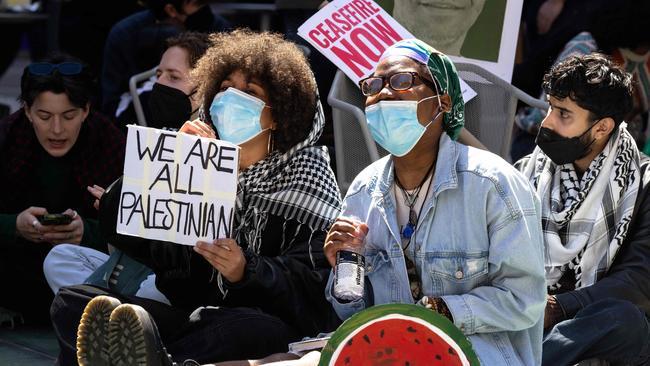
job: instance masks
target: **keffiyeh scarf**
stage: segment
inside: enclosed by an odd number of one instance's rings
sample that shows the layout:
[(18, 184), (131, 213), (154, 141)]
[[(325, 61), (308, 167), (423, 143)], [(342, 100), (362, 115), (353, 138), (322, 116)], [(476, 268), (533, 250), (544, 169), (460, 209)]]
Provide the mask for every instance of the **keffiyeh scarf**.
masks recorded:
[(593, 160), (580, 180), (577, 176), (573, 164), (556, 165), (537, 147), (523, 164), (522, 172), (533, 184), (542, 205), (542, 224), (545, 243), (545, 261), (547, 285), (551, 291), (559, 289), (559, 280), (568, 269), (575, 273), (576, 289), (594, 284), (607, 272), (626, 237), (632, 216), (640, 184), (640, 154), (633, 139), (626, 128), (626, 124), (622, 123), (610, 139), (603, 151)]
[[(326, 148), (314, 146), (322, 131), (324, 124), (324, 117), (320, 100), (318, 100), (316, 111), (311, 130), (307, 138), (284, 153), (276, 151), (239, 174), (234, 230), (235, 238), (240, 245), (246, 246), (256, 254), (260, 254), (261, 238), (269, 214), (295, 220), (309, 227), (312, 233), (318, 230), (327, 231), (339, 213), (341, 205), (340, 193), (334, 174), (329, 165), (329, 156)], [(286, 233), (283, 228), (281, 247), (282, 253), (290, 247), (297, 233)]]

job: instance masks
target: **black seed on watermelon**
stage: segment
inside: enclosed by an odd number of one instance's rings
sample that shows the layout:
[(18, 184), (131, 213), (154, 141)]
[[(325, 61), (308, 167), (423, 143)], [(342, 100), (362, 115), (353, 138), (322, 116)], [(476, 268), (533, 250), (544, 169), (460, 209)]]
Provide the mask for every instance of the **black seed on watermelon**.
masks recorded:
[(345, 360), (345, 364), (349, 364), (350, 362), (350, 357), (346, 357)]
[(436, 360), (441, 360), (442, 359), (441, 355), (438, 354), (435, 356)]
[(372, 344), (371, 343), (370, 339), (368, 335), (363, 335), (363, 338), (368, 344)]
[(384, 330), (383, 328), (380, 332), (380, 337), (383, 338), (384, 336)]
[(415, 343), (419, 345), (420, 343), (420, 342), (418, 339), (414, 339)]
[(405, 363), (405, 366), (410, 366), (410, 364), (407, 360)]
[(410, 326), (407, 328), (407, 331), (413, 333), (417, 332), (416, 329)]
[(353, 340), (354, 339), (350, 338), (347, 343), (347, 346), (352, 346)]
[(431, 338), (427, 338), (427, 342), (431, 344), (433, 344), (433, 340)]
[(450, 346), (448, 349), (448, 353), (452, 355), (456, 355), (456, 353)]
[(385, 351), (387, 355), (393, 354), (391, 353), (393, 352), (392, 348), (385, 348)]

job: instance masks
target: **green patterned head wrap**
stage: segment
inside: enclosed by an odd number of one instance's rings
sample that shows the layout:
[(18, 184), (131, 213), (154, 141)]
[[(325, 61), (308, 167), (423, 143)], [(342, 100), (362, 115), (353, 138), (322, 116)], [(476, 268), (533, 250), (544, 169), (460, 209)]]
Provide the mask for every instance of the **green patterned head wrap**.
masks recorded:
[(432, 78), (441, 90), (436, 91), (441, 94), (448, 94), (451, 99), (451, 110), (444, 114), (443, 125), (443, 129), (452, 139), (456, 140), (464, 123), (464, 103), (457, 71), (453, 63), (447, 56), (423, 42), (417, 39), (406, 39), (396, 43), (384, 51), (379, 61), (391, 56), (405, 56), (427, 66)]

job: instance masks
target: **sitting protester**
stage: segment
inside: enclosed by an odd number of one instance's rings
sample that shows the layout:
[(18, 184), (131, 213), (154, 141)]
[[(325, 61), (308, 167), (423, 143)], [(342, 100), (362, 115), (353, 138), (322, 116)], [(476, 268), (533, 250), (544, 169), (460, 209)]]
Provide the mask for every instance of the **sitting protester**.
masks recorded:
[(548, 96), (550, 108), (541, 126), (533, 153), (517, 162), (518, 169), (526, 175), (535, 188), (542, 204), (542, 222), (546, 252), (545, 260), (548, 295), (544, 322), (543, 365), (570, 365), (585, 359), (596, 358), (620, 364), (644, 364), (650, 360), (650, 327), (647, 317), (650, 310), (650, 204), (647, 200), (650, 177), (650, 160), (639, 151), (623, 120), (633, 106), (631, 76), (600, 53), (570, 57), (551, 68), (544, 79), (543, 87)]
[(530, 185), (519, 172), (498, 156), (454, 142), (464, 122), (464, 106), (456, 70), (448, 57), (418, 40), (402, 40), (386, 50), (372, 75), (360, 81), (361, 90), (366, 97), (366, 116), (369, 129), (375, 141), (391, 153), (360, 172), (351, 185), (344, 200), (342, 214), (333, 225), (326, 240), (325, 253), (332, 266), (338, 250), (354, 250), (364, 254), (366, 263), (365, 293), (359, 298), (337, 298), (333, 293), (333, 272), (325, 294), (343, 320), (370, 306), (387, 303), (416, 303), (426, 306), (448, 318), (468, 337), (482, 365), (538, 365), (540, 361), (545, 290), (539, 204)]
[[(57, 56), (26, 66), (21, 79), (21, 100), (24, 107), (0, 122), (0, 257), (0, 287), (4, 292), (0, 305), (23, 313), (26, 320), (49, 322), (48, 309), (52, 296), (42, 272), (43, 259), (54, 246), (64, 243), (86, 246), (105, 252), (107, 243), (100, 233), (92, 198), (85, 188), (93, 184), (109, 184), (121, 174), (123, 167), (125, 139), (111, 121), (92, 110), (91, 97), (96, 91), (94, 80), (87, 67), (75, 59), (65, 56)], [(50, 218), (42, 218), (48, 214), (62, 214), (66, 216)]]
[[(207, 123), (198, 121), (188, 122), (180, 131), (215, 138), (209, 123), (215, 124), (219, 138), (240, 145), (238, 188), (232, 239), (218, 239), (210, 243), (198, 242), (195, 247), (116, 234), (116, 225), (121, 185), (119, 181), (105, 192), (100, 203), (101, 226), (114, 246), (152, 268), (157, 276), (156, 285), (169, 300), (171, 306), (132, 296), (124, 296), (92, 286), (76, 286), (61, 289), (51, 306), (52, 319), (61, 347), (60, 363), (101, 364), (133, 364), (140, 362), (155, 365), (171, 363), (161, 343), (178, 360), (193, 358), (203, 363), (242, 358), (255, 358), (287, 350), (287, 343), (336, 327), (337, 320), (323, 294), (329, 269), (322, 248), (328, 228), (339, 213), (340, 195), (325, 149), (314, 146), (323, 128), (324, 119), (314, 79), (305, 57), (295, 45), (274, 34), (237, 31), (232, 33), (212, 35), (213, 45), (199, 62), (195, 71)], [(98, 331), (106, 336), (91, 343), (91, 334)]]
[[(205, 53), (210, 44), (209, 35), (195, 32), (185, 32), (167, 40), (167, 49), (163, 54), (156, 72), (156, 82), (148, 81), (143, 87), (139, 95), (148, 127), (163, 129), (179, 129), (184, 122), (197, 118), (200, 101), (196, 92), (197, 86), (190, 80), (190, 71), (195, 68), (197, 62)], [(122, 98), (117, 113), (118, 123), (126, 134), (126, 124), (137, 124), (137, 119), (130, 94), (126, 93)]]

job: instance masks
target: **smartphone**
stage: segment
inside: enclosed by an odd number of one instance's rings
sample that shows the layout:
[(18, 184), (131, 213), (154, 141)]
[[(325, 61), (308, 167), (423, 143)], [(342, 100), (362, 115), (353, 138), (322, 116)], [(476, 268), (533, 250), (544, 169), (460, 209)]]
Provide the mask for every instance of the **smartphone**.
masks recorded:
[(47, 214), (45, 215), (37, 216), (37, 218), (42, 225), (66, 225), (72, 222), (72, 217), (68, 215), (64, 214)]

